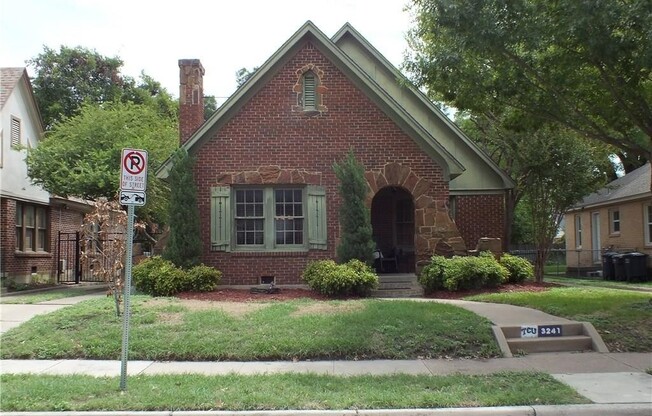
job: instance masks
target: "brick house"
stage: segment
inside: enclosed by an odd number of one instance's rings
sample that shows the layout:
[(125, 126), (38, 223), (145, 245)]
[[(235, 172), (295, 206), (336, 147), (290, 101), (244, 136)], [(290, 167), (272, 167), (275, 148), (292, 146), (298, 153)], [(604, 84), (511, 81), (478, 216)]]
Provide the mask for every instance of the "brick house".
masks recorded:
[(30, 282), (35, 280), (44, 281), (56, 278), (58, 270), (56, 255), (58, 231), (74, 232), (79, 230), (84, 213), (91, 208), (87, 203), (53, 196), (41, 188), (32, 184), (27, 175), (27, 168), (24, 160), (26, 150), (37, 146), (43, 135), (43, 128), (40, 115), (25, 68), (0, 68), (0, 270), (3, 286), (10, 280), (20, 283)]
[[(195, 175), (198, 192), (203, 248), (202, 261), (223, 271), (223, 284), (253, 285), (273, 278), (277, 284), (301, 284), (300, 274), (310, 260), (334, 258), (340, 234), (338, 181), (331, 166), (351, 149), (364, 166), (369, 189), (366, 202), (371, 211), (374, 240), (386, 256), (398, 255), (397, 272), (413, 273), (434, 254), (464, 254), (482, 237), (503, 237), (505, 222), (505, 195), (514, 183), (419, 91), (401, 80), (403, 76), (348, 23), (329, 39), (311, 21), (306, 23), (239, 88), (207, 121), (203, 123), (203, 68), (198, 59), (180, 60), (180, 143), (196, 158)], [(171, 165), (168, 160), (156, 174), (165, 179)]]
[(643, 166), (615, 180), (596, 192), (588, 195), (564, 215), (567, 252), (566, 258), (568, 271), (584, 273), (602, 269), (602, 255), (605, 250), (626, 252), (635, 251), (647, 254), (647, 263), (648, 273), (652, 276), (652, 213), (651, 166), (649, 162)]

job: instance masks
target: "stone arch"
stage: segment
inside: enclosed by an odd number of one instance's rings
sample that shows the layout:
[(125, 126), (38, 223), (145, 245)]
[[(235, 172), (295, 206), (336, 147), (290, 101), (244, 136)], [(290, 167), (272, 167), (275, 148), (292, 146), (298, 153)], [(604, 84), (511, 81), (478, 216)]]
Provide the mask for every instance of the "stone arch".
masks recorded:
[(401, 187), (412, 195), (414, 203), (415, 256), (417, 271), (435, 254), (450, 256), (455, 255), (465, 255), (467, 251), (466, 246), (456, 225), (449, 215), (448, 201), (444, 199), (437, 199), (429, 194), (432, 187), (431, 182), (419, 176), (408, 166), (393, 162), (385, 164), (379, 171), (366, 171), (365, 176), (369, 189), (366, 200), (366, 204), (370, 209), (374, 196), (382, 189), (388, 186)]

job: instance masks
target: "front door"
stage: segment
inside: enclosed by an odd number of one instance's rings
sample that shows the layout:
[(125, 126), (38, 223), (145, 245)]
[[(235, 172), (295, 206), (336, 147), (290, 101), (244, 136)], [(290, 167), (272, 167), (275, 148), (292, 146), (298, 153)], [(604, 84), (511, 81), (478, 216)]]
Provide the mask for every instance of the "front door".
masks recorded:
[(392, 273), (415, 273), (415, 254), (414, 245), (415, 231), (414, 216), (415, 210), (412, 195), (403, 188), (390, 186), (379, 190), (372, 201), (371, 216), (374, 240), (384, 259), (379, 261), (378, 271)]

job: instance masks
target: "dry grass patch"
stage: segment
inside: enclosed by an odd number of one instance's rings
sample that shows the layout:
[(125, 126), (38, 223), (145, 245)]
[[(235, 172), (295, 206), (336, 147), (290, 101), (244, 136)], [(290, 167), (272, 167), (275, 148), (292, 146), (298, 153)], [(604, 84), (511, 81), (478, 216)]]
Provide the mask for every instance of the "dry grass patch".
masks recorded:
[[(248, 314), (269, 307), (270, 303), (230, 302), (208, 301), (189, 299), (174, 299), (154, 298), (145, 302), (154, 307), (160, 306), (179, 305), (183, 307), (188, 311), (196, 311), (219, 310), (233, 317), (242, 317)], [(165, 322), (173, 324), (181, 322), (181, 313), (160, 312), (159, 317)]]
[(360, 302), (349, 301), (349, 302), (336, 303), (332, 302), (324, 303), (326, 302), (313, 303), (301, 306), (296, 310), (289, 315), (291, 316), (302, 316), (314, 314), (319, 315), (330, 315), (355, 312), (364, 309), (364, 304)]

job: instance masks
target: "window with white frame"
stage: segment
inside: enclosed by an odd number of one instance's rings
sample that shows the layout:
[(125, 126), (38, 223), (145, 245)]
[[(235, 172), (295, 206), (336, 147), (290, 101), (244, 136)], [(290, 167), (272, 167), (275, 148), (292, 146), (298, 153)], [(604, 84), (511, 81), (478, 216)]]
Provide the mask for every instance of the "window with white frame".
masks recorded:
[(644, 205), (644, 218), (645, 246), (652, 246), (652, 203)]
[(620, 226), (621, 222), (620, 217), (620, 213), (619, 209), (615, 208), (617, 209), (610, 209), (609, 211), (610, 227), (610, 234), (619, 234), (620, 232)]
[(47, 234), (47, 211), (46, 207), (42, 206), (17, 202), (16, 205), (16, 244), (15, 248), (17, 251), (30, 252), (46, 251), (48, 247)]
[(576, 248), (581, 248), (582, 246), (582, 220), (581, 215), (575, 215), (575, 242)]
[(240, 188), (218, 187), (212, 188), (211, 207), (211, 246), (214, 251), (228, 251), (232, 249), (242, 251), (305, 250), (309, 248), (326, 249), (326, 224), (325, 193), (324, 188), (315, 186), (300, 187), (292, 186), (279, 186), (277, 187), (244, 187)]

